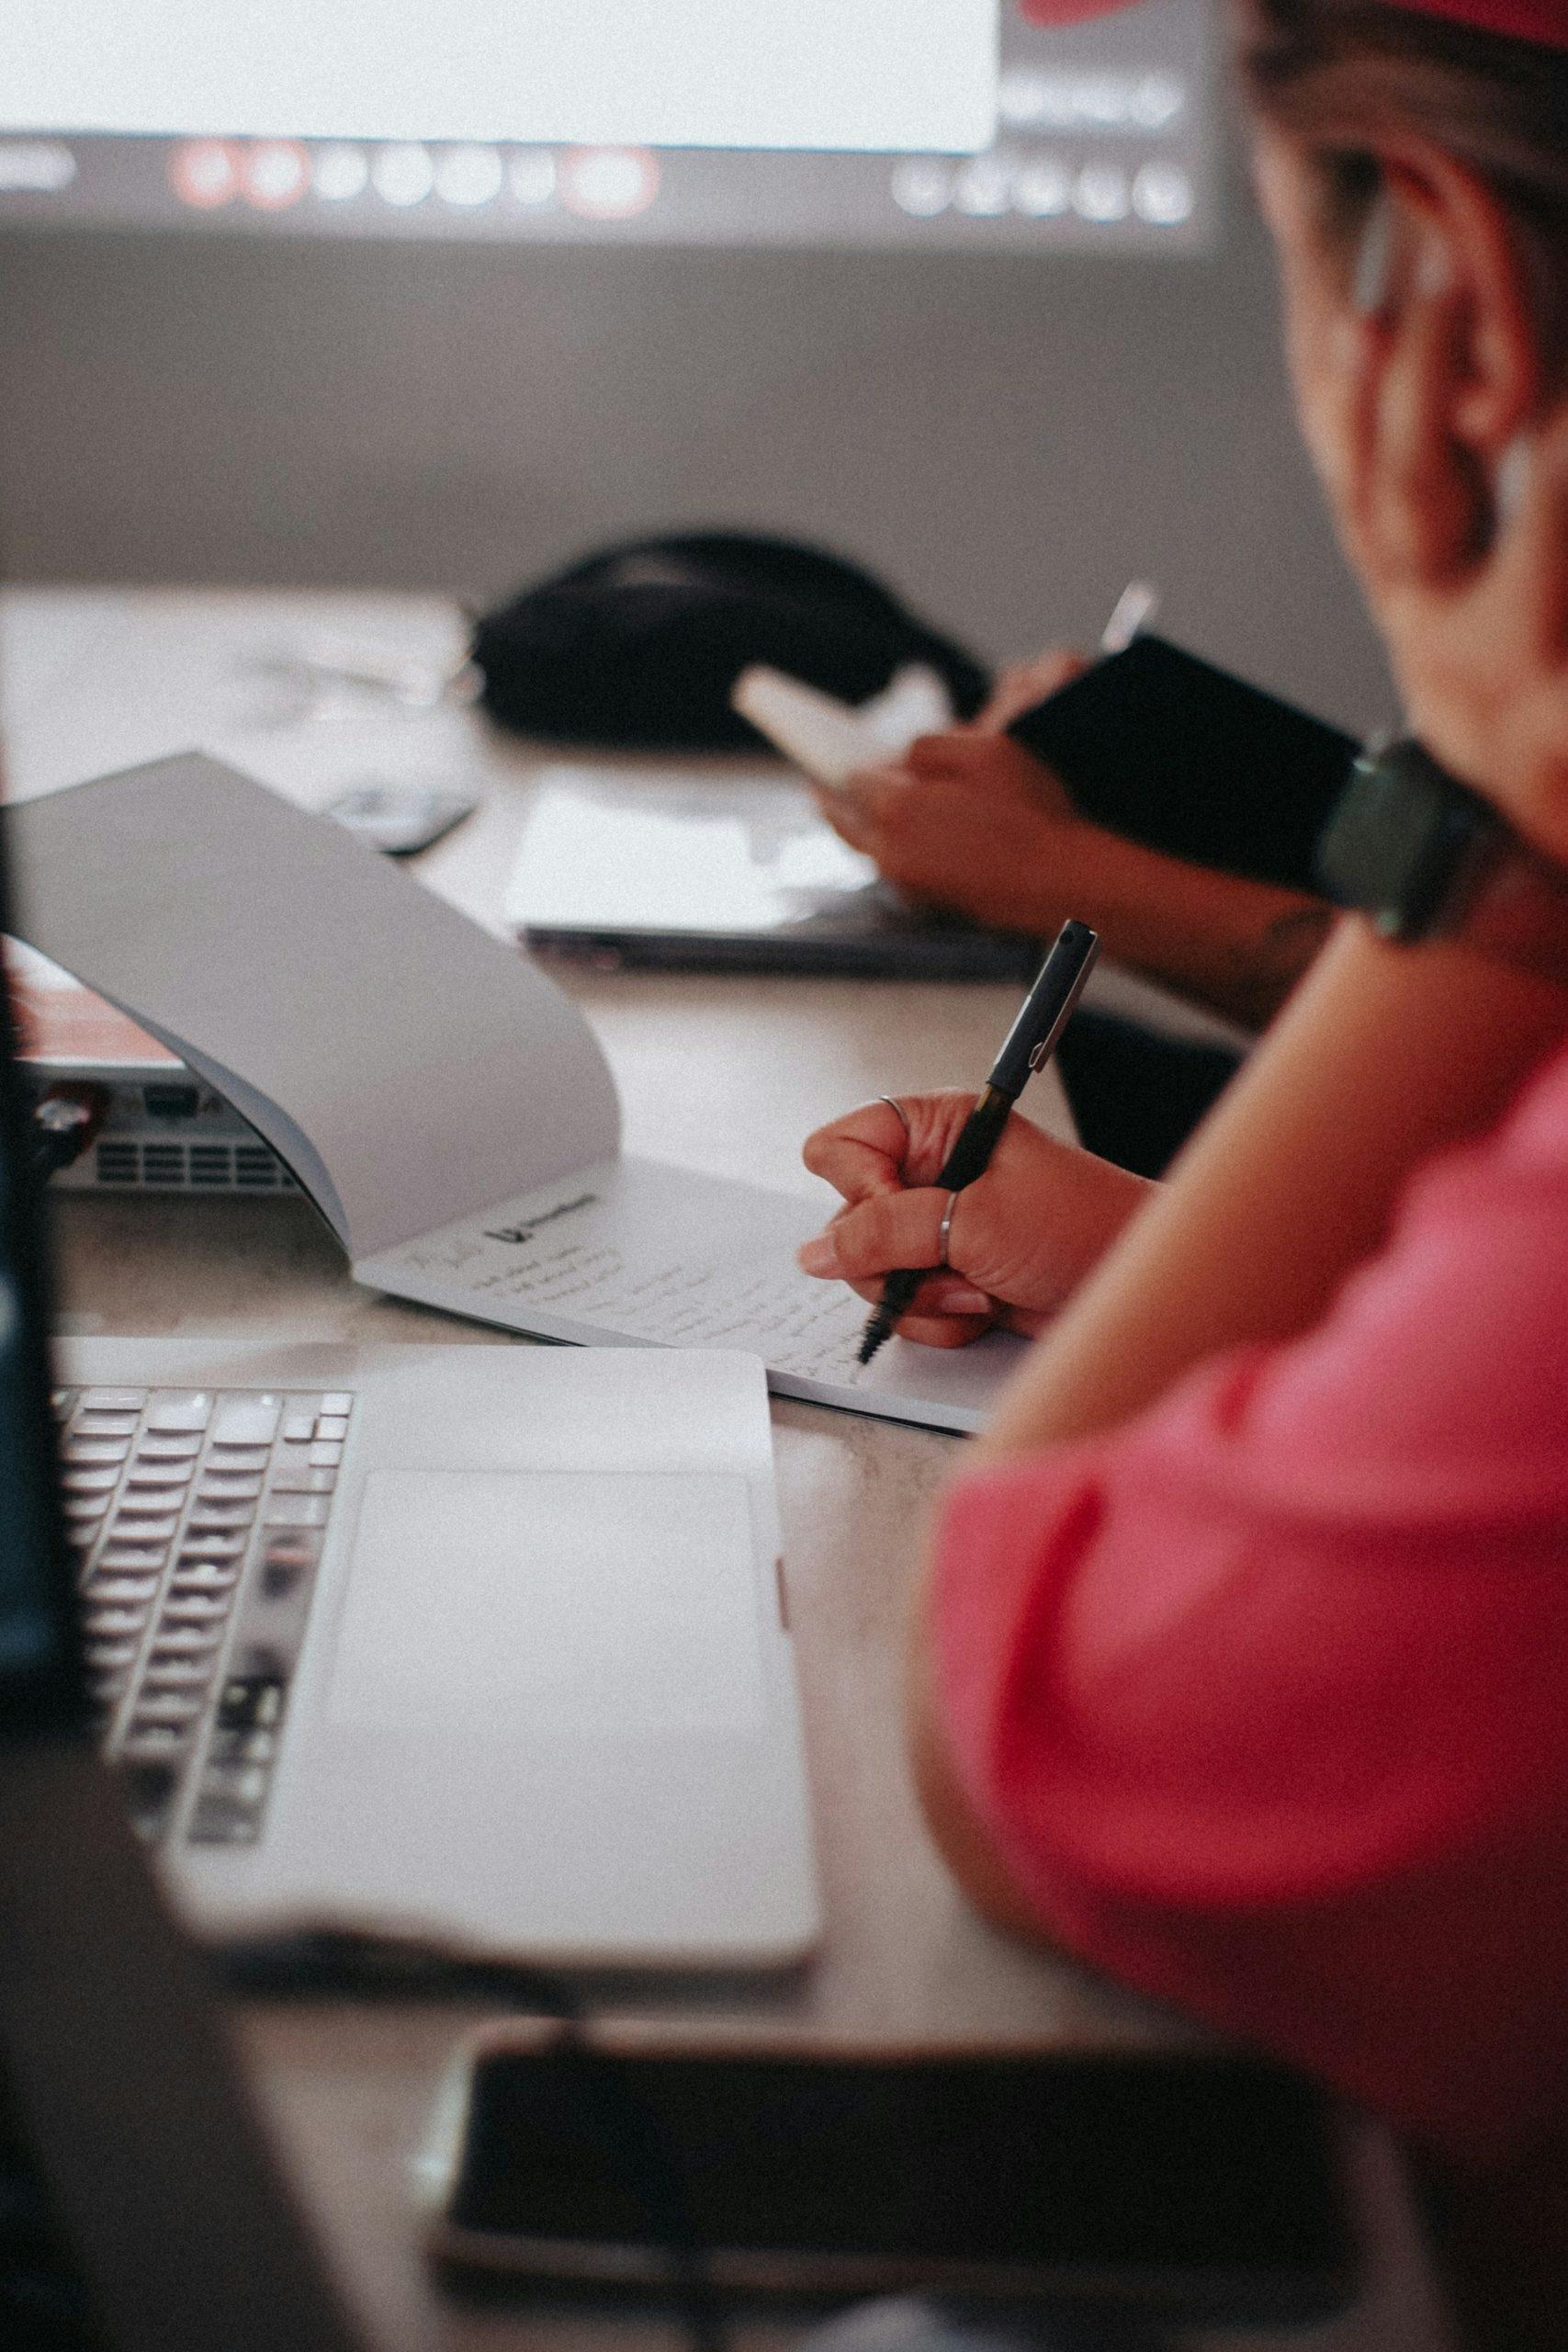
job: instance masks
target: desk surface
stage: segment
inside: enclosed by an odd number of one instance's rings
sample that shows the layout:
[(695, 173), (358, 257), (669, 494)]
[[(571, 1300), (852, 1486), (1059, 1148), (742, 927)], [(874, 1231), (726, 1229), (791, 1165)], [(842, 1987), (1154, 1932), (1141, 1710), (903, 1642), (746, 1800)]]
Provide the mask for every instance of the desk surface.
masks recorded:
[[(773, 1412), (789, 1601), (797, 1647), (828, 1930), (814, 1965), (784, 1980), (607, 1981), (594, 1988), (606, 2010), (649, 2021), (670, 2017), (818, 2035), (1122, 2046), (1178, 2038), (1174, 2020), (1073, 1967), (994, 1936), (956, 1896), (922, 1833), (902, 1763), (897, 1632), (924, 1517), (958, 1443), (940, 1435), (775, 1399)], [(12, 590), (0, 603), (0, 673), (11, 791), (24, 796), (198, 743), (311, 806), (367, 775), (452, 782), (483, 792), (480, 812), (418, 863), (420, 876), (491, 927), (536, 763), (525, 748), (502, 742), (468, 709), (347, 685), (311, 688), (288, 668), (291, 655), (394, 657), (414, 695), (460, 654), (461, 624), (450, 606), (422, 598)], [(565, 982), (601, 1034), (625, 1099), (627, 1146), (715, 1170), (813, 1188), (797, 1163), (809, 1127), (872, 1093), (975, 1081), (1016, 1001), (1010, 989), (575, 972)], [(414, 2250), (419, 2149), (439, 2079), (466, 2030), (500, 2014), (475, 2005), (306, 2003), (253, 2006), (241, 2021), (261, 2083), (359, 2295), (389, 2346), (649, 2341), (648, 2328), (554, 2326), (442, 2308), (430, 2294)], [(58, 1203), (62, 1306), (76, 1329), (126, 1334), (269, 1323), (308, 1334), (506, 1344), (500, 1335), (374, 1297), (351, 1286), (337, 1246), (299, 1202), (71, 1195)], [(1323, 2352), (1437, 2343), (1403, 2249), (1384, 2155), (1369, 2144), (1362, 2160), (1391, 2201), (1386, 2275), (1355, 2324), (1312, 2335)], [(1030, 1107), (1066, 1131), (1061, 1096), (1040, 1087)]]

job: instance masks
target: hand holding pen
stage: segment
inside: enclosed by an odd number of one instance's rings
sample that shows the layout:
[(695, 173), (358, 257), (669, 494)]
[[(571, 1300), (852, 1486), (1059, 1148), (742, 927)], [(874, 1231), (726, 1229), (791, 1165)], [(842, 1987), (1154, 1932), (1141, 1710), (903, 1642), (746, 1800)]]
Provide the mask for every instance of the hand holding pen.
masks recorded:
[[(1077, 1001), (1098, 953), (1098, 934), (1071, 920), (1064, 925), (1000, 1049), (983, 1091), (939, 1172), (936, 1187), (951, 1195), (940, 1232), (943, 1263), (948, 1256), (953, 1212), (960, 1193), (985, 1172), (1012, 1108), (1031, 1076), (1045, 1065)], [(888, 1273), (881, 1299), (866, 1325), (858, 1353), (859, 1364), (867, 1366), (912, 1305), (926, 1270), (898, 1269)]]
[(978, 1100), (973, 1092), (948, 1091), (877, 1098), (818, 1130), (804, 1148), (807, 1166), (842, 1193), (844, 1205), (799, 1256), (805, 1272), (847, 1283), (872, 1305), (879, 1303), (889, 1270), (921, 1270), (913, 1306), (898, 1328), (903, 1336), (938, 1347), (965, 1344), (993, 1327), (1032, 1336), (1043, 1328), (1153, 1189), (1144, 1181), (1046, 1133), (1024, 1114), (1005, 1120), (985, 1175), (956, 1193), (938, 1182)]

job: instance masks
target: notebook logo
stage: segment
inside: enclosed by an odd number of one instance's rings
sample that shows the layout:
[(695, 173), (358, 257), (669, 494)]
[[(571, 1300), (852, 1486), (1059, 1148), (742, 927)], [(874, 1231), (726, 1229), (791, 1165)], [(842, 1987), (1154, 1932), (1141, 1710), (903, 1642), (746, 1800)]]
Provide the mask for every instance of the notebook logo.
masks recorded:
[(527, 1224), (485, 1229), (485, 1238), (500, 1243), (525, 1245), (533, 1239), (540, 1227), (598, 1203), (600, 1195), (586, 1193), (539, 1214)]

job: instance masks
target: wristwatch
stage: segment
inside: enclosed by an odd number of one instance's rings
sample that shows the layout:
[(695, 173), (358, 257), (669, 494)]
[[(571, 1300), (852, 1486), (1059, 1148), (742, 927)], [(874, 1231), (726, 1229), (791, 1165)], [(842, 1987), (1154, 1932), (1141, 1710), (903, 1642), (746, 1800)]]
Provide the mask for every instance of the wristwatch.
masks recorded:
[(1438, 937), (1461, 938), (1482, 953), (1568, 981), (1568, 873), (1529, 846), (1488, 803), (1447, 773), (1413, 738), (1369, 747), (1355, 762), (1348, 784), (1318, 840), (1316, 858), (1321, 887), (1333, 903), (1365, 913), (1384, 937), (1405, 944)]

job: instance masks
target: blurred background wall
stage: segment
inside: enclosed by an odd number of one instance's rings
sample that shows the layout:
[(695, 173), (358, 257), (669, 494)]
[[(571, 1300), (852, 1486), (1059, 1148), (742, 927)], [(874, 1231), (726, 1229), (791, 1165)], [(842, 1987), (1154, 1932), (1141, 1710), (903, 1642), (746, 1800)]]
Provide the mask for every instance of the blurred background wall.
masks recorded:
[(438, 589), (482, 601), (599, 540), (657, 527), (719, 522), (805, 534), (856, 554), (994, 658), (1061, 638), (1090, 642), (1123, 581), (1135, 572), (1162, 583), (1165, 627), (1188, 643), (1358, 728), (1389, 717), (1389, 694), (1370, 633), (1331, 540), (1289, 414), (1265, 239), (1237, 176), (1221, 252), (1209, 259), (1078, 259), (433, 245), (33, 231), (0, 239), (0, 513), (12, 579), (370, 584)]

